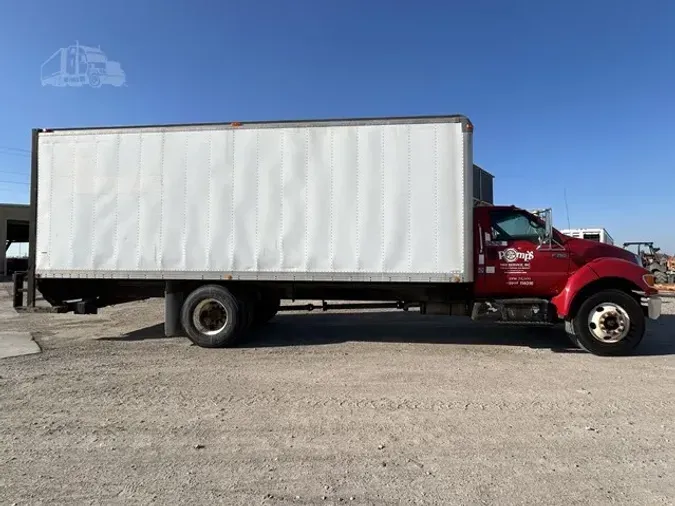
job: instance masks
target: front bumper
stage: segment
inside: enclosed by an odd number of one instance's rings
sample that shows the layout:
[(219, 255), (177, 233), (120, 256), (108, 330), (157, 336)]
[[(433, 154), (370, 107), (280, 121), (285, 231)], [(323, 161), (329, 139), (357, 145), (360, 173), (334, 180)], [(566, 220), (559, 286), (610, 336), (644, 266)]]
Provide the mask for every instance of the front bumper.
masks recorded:
[(661, 316), (662, 298), (658, 295), (649, 295), (641, 294), (641, 302), (642, 306), (647, 308), (647, 314), (649, 319), (656, 320)]

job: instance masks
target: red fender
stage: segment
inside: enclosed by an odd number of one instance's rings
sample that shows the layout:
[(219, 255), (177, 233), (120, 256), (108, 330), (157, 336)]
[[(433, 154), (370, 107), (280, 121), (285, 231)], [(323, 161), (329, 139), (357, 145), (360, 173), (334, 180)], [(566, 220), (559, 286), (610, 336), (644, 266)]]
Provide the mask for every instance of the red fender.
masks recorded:
[(650, 273), (641, 266), (620, 258), (600, 257), (586, 264), (571, 275), (568, 279), (565, 287), (559, 294), (552, 298), (551, 302), (556, 308), (559, 318), (565, 318), (569, 313), (575, 298), (586, 286), (600, 279), (614, 278), (629, 282), (649, 295), (658, 293), (658, 290), (646, 283), (642, 276)]

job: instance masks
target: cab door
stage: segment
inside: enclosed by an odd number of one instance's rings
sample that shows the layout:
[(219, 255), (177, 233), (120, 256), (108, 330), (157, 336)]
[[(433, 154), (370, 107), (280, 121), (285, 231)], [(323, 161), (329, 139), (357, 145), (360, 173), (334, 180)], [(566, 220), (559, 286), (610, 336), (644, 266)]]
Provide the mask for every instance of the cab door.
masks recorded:
[(570, 255), (555, 233), (552, 240), (542, 244), (542, 240), (545, 236), (545, 223), (523, 210), (512, 208), (494, 208), (488, 210), (485, 217), (479, 225), (479, 253), (477, 275), (477, 292), (482, 296), (550, 297), (560, 292), (565, 286), (570, 268)]

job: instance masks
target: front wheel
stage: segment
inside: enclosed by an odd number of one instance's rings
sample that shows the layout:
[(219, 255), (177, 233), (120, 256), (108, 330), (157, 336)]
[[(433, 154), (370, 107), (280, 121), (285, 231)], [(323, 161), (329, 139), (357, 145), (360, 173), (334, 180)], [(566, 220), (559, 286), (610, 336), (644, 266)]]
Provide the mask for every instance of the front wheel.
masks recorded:
[(645, 332), (645, 317), (641, 306), (635, 298), (624, 292), (617, 290), (606, 290), (593, 295), (583, 302), (571, 323), (571, 330), (570, 337), (574, 344), (596, 355), (624, 355), (630, 353), (641, 341)]
[(102, 83), (101, 78), (101, 77), (98, 72), (94, 71), (89, 74), (88, 79), (89, 77), (89, 85), (93, 88), (100, 88)]

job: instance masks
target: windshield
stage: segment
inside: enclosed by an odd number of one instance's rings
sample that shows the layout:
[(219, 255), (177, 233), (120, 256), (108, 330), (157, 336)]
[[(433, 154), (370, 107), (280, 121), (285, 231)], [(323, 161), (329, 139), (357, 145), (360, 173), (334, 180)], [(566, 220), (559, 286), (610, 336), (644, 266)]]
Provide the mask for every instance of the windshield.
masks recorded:
[(85, 52), (87, 61), (91, 63), (103, 63), (106, 61), (106, 57), (104, 53), (98, 50), (88, 50)]

